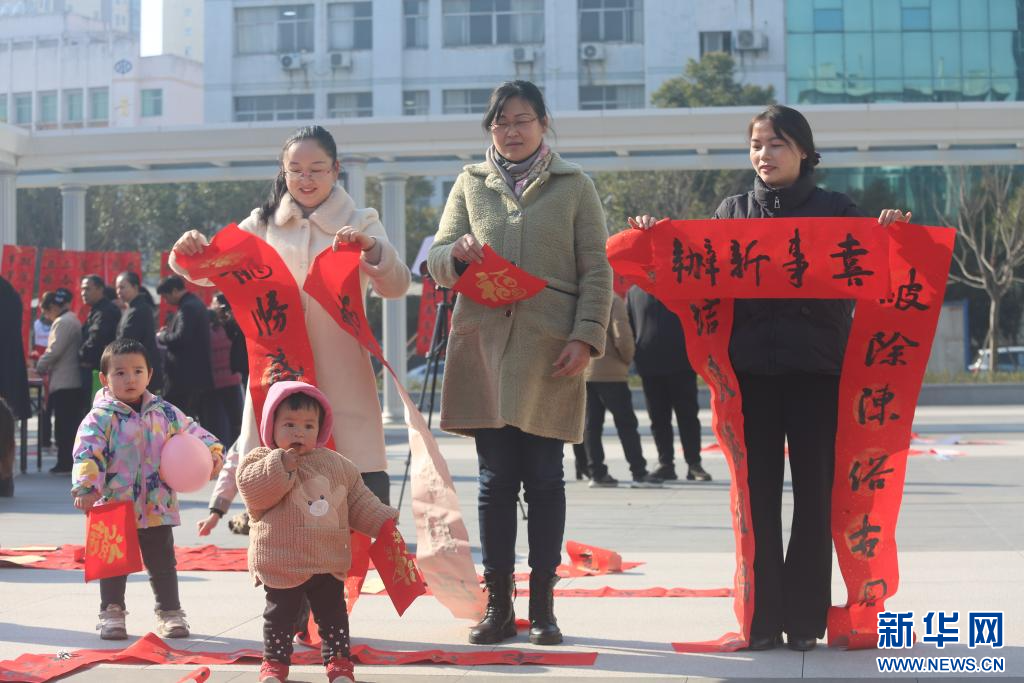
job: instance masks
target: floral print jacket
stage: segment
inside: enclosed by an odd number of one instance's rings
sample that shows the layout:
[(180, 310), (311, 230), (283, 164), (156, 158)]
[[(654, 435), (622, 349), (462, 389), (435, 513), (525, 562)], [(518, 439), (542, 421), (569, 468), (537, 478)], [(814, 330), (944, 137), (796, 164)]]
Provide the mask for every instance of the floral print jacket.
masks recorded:
[(217, 439), (179, 409), (158, 396), (145, 392), (140, 412), (116, 398), (105, 388), (96, 394), (92, 409), (80, 425), (75, 441), (72, 495), (77, 497), (94, 492), (102, 493), (101, 503), (121, 501), (134, 501), (138, 528), (180, 524), (177, 496), (160, 477), (160, 457), (163, 446), (170, 437), (180, 432), (188, 432), (201, 440), (209, 447), (213, 465), (213, 477), (217, 475), (223, 462), (223, 447)]

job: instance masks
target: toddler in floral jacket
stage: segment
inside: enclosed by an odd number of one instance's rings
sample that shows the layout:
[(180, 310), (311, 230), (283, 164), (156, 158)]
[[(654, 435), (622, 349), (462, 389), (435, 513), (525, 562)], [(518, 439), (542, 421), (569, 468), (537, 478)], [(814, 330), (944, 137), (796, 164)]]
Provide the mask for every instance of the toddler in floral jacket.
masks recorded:
[[(134, 504), (140, 549), (156, 600), (157, 634), (170, 638), (184, 638), (190, 634), (180, 605), (172, 528), (180, 524), (177, 496), (160, 477), (160, 460), (162, 447), (170, 437), (181, 432), (191, 433), (209, 447), (215, 478), (222, 464), (222, 446), (217, 439), (172, 404), (146, 390), (153, 372), (144, 347), (137, 340), (121, 339), (110, 343), (102, 353), (100, 379), (104, 388), (95, 395), (92, 408), (79, 427), (73, 450), (72, 491), (75, 507), (85, 512), (97, 503), (130, 501)], [(122, 640), (127, 638), (125, 619), (125, 594), (127, 575), (100, 579), (101, 605), (99, 629), (101, 639)]]

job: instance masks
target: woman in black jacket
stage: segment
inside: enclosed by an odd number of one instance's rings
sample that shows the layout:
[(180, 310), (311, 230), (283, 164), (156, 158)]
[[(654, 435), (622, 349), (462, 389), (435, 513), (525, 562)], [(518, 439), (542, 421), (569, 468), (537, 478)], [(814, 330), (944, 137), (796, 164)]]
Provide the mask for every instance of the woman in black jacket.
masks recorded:
[[(751, 513), (756, 547), (754, 563), (754, 610), (749, 650), (774, 649), (785, 630), (790, 649), (810, 651), (825, 631), (830, 598), (832, 547), (830, 519), (840, 372), (852, 321), (853, 301), (812, 299), (736, 299), (729, 355), (741, 388)], [(797, 110), (774, 104), (753, 118), (748, 127), (749, 157), (756, 174), (752, 191), (726, 198), (715, 212), (714, 218), (855, 217), (863, 215), (848, 196), (816, 187), (812, 171), (819, 161), (809, 123)], [(783, 555), (781, 514), (786, 442), (792, 477), (794, 508), (788, 551)], [(877, 219), (882, 226), (910, 219), (910, 213), (886, 208)], [(633, 228), (649, 228), (655, 221), (648, 215), (628, 220)]]
[(163, 362), (156, 344), (155, 330), (156, 305), (149, 291), (142, 285), (138, 274), (126, 271), (117, 276), (115, 288), (119, 299), (125, 303), (126, 307), (120, 319), (117, 329), (117, 339), (127, 338), (137, 340), (145, 347), (153, 372), (152, 378), (148, 386), (149, 391), (156, 393), (163, 388)]

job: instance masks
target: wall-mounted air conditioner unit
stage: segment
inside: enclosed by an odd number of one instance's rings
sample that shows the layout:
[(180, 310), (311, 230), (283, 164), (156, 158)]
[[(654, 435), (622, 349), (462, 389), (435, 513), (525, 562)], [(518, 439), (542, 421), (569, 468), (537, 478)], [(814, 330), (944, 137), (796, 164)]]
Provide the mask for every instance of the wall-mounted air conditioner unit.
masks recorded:
[(304, 68), (305, 64), (302, 53), (284, 53), (279, 56), (279, 63), (282, 69), (286, 71), (298, 70)]
[(517, 64), (533, 64), (536, 58), (536, 53), (533, 49), (522, 47), (515, 47), (513, 50), (513, 61)]
[(580, 59), (584, 62), (594, 62), (603, 61), (605, 58), (605, 46), (599, 43), (582, 43), (580, 46)]
[(353, 56), (351, 52), (346, 51), (330, 52), (330, 63), (332, 69), (340, 69), (349, 70), (353, 68)]
[(759, 51), (766, 50), (768, 46), (768, 35), (762, 32), (750, 30), (740, 30), (736, 32), (734, 47), (737, 51)]

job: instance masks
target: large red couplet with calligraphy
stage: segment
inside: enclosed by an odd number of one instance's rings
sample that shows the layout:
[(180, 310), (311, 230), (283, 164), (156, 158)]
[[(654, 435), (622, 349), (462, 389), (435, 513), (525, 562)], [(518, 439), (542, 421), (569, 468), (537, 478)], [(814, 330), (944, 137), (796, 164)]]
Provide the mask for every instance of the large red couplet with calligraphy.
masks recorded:
[(712, 641), (674, 644), (679, 652), (733, 651), (747, 646), (754, 605), (753, 559), (756, 551), (751, 523), (741, 393), (728, 355), (735, 298), (818, 298), (857, 299), (857, 306), (841, 375), (831, 531), (848, 593), (846, 605), (831, 608), (828, 619), (828, 644), (857, 648), (875, 647), (877, 640), (877, 615), (899, 584), (895, 530), (902, 494), (913, 417), (945, 291), (955, 232), (949, 229), (897, 224), (883, 230), (873, 218), (798, 218), (737, 220), (663, 221), (649, 231), (629, 230), (613, 236), (608, 243), (608, 257), (616, 273), (655, 295), (681, 318), (690, 362), (712, 390), (713, 428), (731, 469), (731, 512), (736, 545), (734, 608), (741, 629)]
[(467, 531), (447, 465), (425, 420), (385, 359), (365, 317), (359, 281), (359, 251), (351, 245), (335, 251), (326, 250), (317, 256), (304, 284), (304, 290), (325, 308), (340, 326), (354, 336), (369, 352), (373, 353), (390, 373), (404, 405), (412, 456), (410, 469), (413, 512), (417, 527), (417, 564), (432, 592), (457, 618), (478, 619), (483, 616), (485, 596), (480, 588), (473, 563)]
[(123, 576), (141, 570), (143, 565), (140, 551), (133, 504), (129, 500), (92, 507), (88, 512), (87, 521), (86, 541), (84, 551), (84, 578), (86, 582), (96, 579)]
[(274, 248), (264, 241), (232, 224), (219, 231), (203, 253), (195, 256), (179, 256), (179, 261), (192, 278), (209, 278), (225, 294), (235, 311), (235, 317), (246, 339), (249, 362), (249, 387), (255, 415), (261, 416), (269, 387), (278, 381), (291, 380), (316, 384), (312, 351), (305, 324), (302, 304), (298, 288), (293, 277)]
[(0, 265), (0, 272), (20, 295), (22, 306), (21, 335), (24, 352), (27, 358), (34, 345), (34, 341), (32, 333), (32, 322), (36, 316), (31, 304), (34, 284), (37, 253), (37, 247), (12, 245), (3, 245), (2, 258)]

